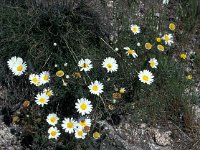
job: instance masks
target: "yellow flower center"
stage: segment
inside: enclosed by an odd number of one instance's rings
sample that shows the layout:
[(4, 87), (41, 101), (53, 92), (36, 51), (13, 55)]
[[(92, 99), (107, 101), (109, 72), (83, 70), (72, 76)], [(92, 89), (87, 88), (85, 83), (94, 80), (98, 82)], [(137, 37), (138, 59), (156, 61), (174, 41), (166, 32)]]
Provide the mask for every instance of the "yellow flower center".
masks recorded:
[(80, 107), (82, 110), (86, 110), (87, 106), (85, 103), (82, 103), (80, 106)]
[(73, 128), (74, 124), (72, 122), (68, 122), (67, 124), (67, 128)]
[(110, 64), (107, 64), (107, 66), (110, 70), (112, 68), (112, 64), (108, 63)]
[[(154, 67), (155, 66), (155, 62), (151, 61), (150, 64), (151, 67)], [(144, 78), (144, 77), (143, 76), (143, 78)]]
[(52, 92), (50, 91), (46, 91), (46, 95), (48, 95), (50, 97), (52, 94)]
[(98, 91), (98, 89), (99, 89), (97, 85), (94, 85), (92, 88), (93, 91)]
[(137, 28), (135, 27), (133, 27), (132, 29), (132, 33), (133, 31), (134, 33), (137, 32)]
[(99, 132), (95, 132), (94, 131), (93, 136), (95, 139), (99, 139), (101, 135), (100, 134)]
[(57, 122), (56, 121), (56, 118), (54, 117), (53, 117), (49, 120), (53, 123)]
[(84, 63), (82, 64), (82, 68), (88, 68), (90, 66), (88, 64)]
[(42, 103), (45, 103), (45, 98), (40, 98), (40, 100), (38, 100)]
[(78, 136), (82, 137), (83, 135), (83, 131), (78, 131)]
[(32, 80), (32, 82), (36, 83), (38, 81), (36, 77), (35, 76)]
[(85, 125), (86, 127), (86, 121), (80, 121), (80, 123), (79, 124), (84, 127)]
[(42, 78), (46, 81), (47, 81), (49, 77), (46, 75)]
[(133, 50), (129, 49), (128, 52), (128, 54), (132, 54), (131, 55), (135, 52)]
[(146, 43), (145, 46), (146, 49), (150, 50), (152, 47), (152, 45), (150, 43)]
[(156, 38), (157, 43), (158, 42), (161, 42), (161, 38)]
[(170, 30), (174, 31), (176, 27), (174, 23), (170, 23), (169, 27), (170, 29)]
[(164, 37), (165, 41), (169, 41), (170, 39), (168, 35), (165, 35)]
[(17, 71), (22, 71), (23, 67), (22, 65), (21, 65), (17, 67)]
[(56, 76), (61, 77), (65, 74), (64, 73), (62, 70), (60, 70), (56, 72)]
[(144, 74), (143, 79), (144, 81), (148, 81), (149, 79), (149, 77), (145, 75)]
[(56, 136), (57, 132), (55, 131), (51, 131), (50, 135), (51, 133), (51, 136)]
[(164, 47), (161, 45), (159, 45), (157, 46), (158, 50), (163, 51), (164, 51)]

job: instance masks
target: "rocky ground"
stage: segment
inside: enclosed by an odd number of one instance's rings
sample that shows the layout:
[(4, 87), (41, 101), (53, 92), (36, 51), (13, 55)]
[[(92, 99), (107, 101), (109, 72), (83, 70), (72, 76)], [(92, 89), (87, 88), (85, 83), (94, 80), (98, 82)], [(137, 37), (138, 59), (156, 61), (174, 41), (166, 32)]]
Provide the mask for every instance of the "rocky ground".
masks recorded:
[[(0, 149), (3, 150), (21, 150), (22, 148), (20, 142), (20, 140), (16, 137), (15, 132), (16, 134), (15, 130), (16, 126), (12, 125), (13, 124), (9, 125), (7, 123), (7, 114), (10, 111), (6, 110), (7, 103), (6, 105), (6, 90), (1, 85), (0, 87)], [(10, 115), (9, 119), (11, 117)]]

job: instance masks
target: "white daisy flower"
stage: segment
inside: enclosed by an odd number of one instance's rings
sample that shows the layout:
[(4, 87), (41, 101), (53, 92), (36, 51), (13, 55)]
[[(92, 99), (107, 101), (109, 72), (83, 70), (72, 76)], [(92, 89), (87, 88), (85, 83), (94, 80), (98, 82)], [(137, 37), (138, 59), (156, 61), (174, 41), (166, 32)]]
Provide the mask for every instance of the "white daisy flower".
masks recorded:
[(152, 57), (149, 61), (149, 63), (152, 69), (153, 68), (157, 68), (158, 64), (158, 63), (157, 59), (153, 58)]
[(37, 86), (40, 86), (41, 84), (40, 80), (39, 75), (34, 74), (30, 74), (29, 79), (31, 84), (33, 84)]
[(40, 80), (41, 84), (44, 84), (49, 82), (50, 80), (50, 75), (48, 71), (43, 71), (40, 75)]
[(77, 103), (75, 103), (75, 107), (79, 113), (83, 114), (81, 115), (90, 114), (91, 113), (93, 106), (91, 105), (91, 101), (90, 101), (85, 98), (81, 98), (80, 100), (79, 98)]
[(124, 48), (127, 52), (126, 51), (127, 56), (131, 55), (135, 58), (138, 57), (138, 56), (135, 51), (136, 50), (133, 50), (128, 47), (124, 47)]
[(165, 44), (171, 46), (172, 43), (175, 43), (173, 42), (173, 38), (172, 34), (165, 34), (162, 38), (164, 41), (165, 39)]
[(12, 70), (12, 68), (17, 60), (17, 57), (15, 56), (11, 58), (7, 61), (7, 62), (9, 69)]
[(151, 72), (147, 70), (142, 70), (144, 71), (140, 71), (138, 75), (140, 81), (147, 84), (150, 84), (155, 80), (153, 79), (154, 77)]
[(91, 85), (88, 86), (89, 90), (90, 88), (90, 93), (100, 96), (98, 95), (101, 94), (103, 91), (104, 85), (98, 81), (96, 80), (95, 82), (91, 82)]
[(85, 136), (88, 134), (84, 132), (82, 128), (77, 128), (75, 131), (75, 137), (78, 139), (85, 139)]
[(135, 35), (139, 33), (140, 33), (140, 27), (136, 25), (131, 25), (131, 30), (134, 34)]
[(84, 71), (82, 70), (86, 71), (90, 71), (93, 67), (92, 63), (91, 65), (91, 60), (87, 59), (84, 60), (82, 59), (78, 62), (78, 66), (81, 68), (80, 71)]
[(50, 89), (52, 88), (46, 88), (44, 89), (43, 90), (43, 91), (46, 95), (50, 97), (54, 95), (52, 90)]
[(163, 0), (163, 4), (168, 4), (169, 2), (169, 0)]
[(42, 94), (37, 94), (36, 99), (36, 101), (35, 101), (37, 104), (42, 106), (42, 107), (46, 104), (48, 104), (49, 98), (49, 96), (44, 93), (40, 93)]
[(75, 130), (77, 126), (77, 122), (72, 118), (64, 118), (63, 122), (62, 120), (62, 125), (61, 125), (64, 130), (66, 130), (64, 131), (70, 133), (68, 134), (74, 133)]
[(49, 114), (47, 117), (46, 121), (47, 121), (49, 125), (55, 126), (57, 123), (59, 119), (55, 113), (51, 113), (53, 114)]
[(105, 59), (104, 60), (102, 64), (103, 68), (106, 68), (107, 70), (107, 72), (112, 72), (110, 73), (117, 71), (118, 67), (118, 65), (115, 59), (110, 57), (109, 57)]
[(51, 139), (52, 138), (57, 139), (61, 133), (60, 132), (57, 128), (58, 127), (51, 127), (48, 129), (49, 137), (47, 138)]
[(86, 119), (82, 118), (80, 120), (79, 118), (78, 127), (79, 128), (85, 129), (83, 128), (87, 126), (90, 127), (91, 125), (91, 119), (85, 118)]
[(13, 72), (14, 75), (19, 76), (21, 75), (26, 71), (27, 67), (26, 63), (22, 61), (24, 60), (23, 59), (19, 57), (13, 56), (15, 57), (13, 57), (7, 61), (9, 69)]

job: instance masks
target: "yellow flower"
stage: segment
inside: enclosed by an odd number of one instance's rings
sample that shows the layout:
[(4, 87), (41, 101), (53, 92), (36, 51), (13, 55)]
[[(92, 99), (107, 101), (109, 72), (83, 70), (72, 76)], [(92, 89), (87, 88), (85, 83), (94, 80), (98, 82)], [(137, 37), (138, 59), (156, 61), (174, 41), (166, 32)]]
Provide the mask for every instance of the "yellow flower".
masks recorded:
[(72, 74), (73, 78), (77, 78), (75, 79), (81, 78), (81, 76), (80, 72), (75, 72)]
[(56, 76), (60, 77), (64, 76), (64, 72), (61, 70), (60, 70), (56, 72)]
[(192, 75), (188, 75), (187, 78), (189, 80), (193, 79), (192, 78)]
[(145, 46), (146, 49), (150, 50), (152, 47), (151, 43), (146, 43)]
[(157, 44), (157, 49), (161, 51), (164, 51), (164, 46), (159, 44), (158, 46)]
[(122, 97), (121, 93), (115, 92), (117, 93), (113, 93), (113, 97), (112, 95), (113, 99), (121, 99)]
[(187, 55), (183, 53), (179, 56), (183, 59), (186, 59), (187, 57)]
[(126, 88), (120, 88), (120, 91), (118, 91), (122, 94), (124, 94), (126, 90), (124, 89)]
[(160, 43), (161, 42), (161, 38), (156, 38), (156, 41)]
[(170, 23), (169, 25), (169, 29), (173, 31), (174, 31), (176, 27), (174, 23)]
[(30, 101), (26, 100), (23, 102), (23, 107), (26, 108), (28, 108), (30, 105)]
[(94, 132), (93, 134), (93, 138), (98, 139), (102, 136), (101, 135), (99, 132)]

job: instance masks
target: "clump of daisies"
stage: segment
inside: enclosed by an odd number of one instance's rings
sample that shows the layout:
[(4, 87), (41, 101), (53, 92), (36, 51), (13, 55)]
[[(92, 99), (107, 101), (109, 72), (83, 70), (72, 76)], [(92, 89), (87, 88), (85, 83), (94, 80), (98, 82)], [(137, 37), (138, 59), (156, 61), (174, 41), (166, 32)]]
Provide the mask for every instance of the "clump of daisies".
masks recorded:
[[(89, 132), (92, 125), (92, 121), (89, 116), (92, 113), (93, 109), (92, 101), (86, 98), (79, 98), (75, 104), (75, 108), (80, 117), (76, 118), (69, 116), (64, 116), (61, 120), (56, 113), (51, 113), (46, 117), (46, 121), (50, 127), (48, 130), (49, 139), (57, 139), (62, 133), (58, 130), (59, 122), (62, 129), (67, 133), (73, 135), (78, 139), (84, 139)], [(29, 76), (30, 83), (36, 86), (41, 86), (43, 89), (35, 96), (35, 100), (36, 104), (43, 107), (49, 103), (51, 97), (55, 94), (51, 88), (46, 86), (43, 88), (45, 84), (50, 82), (50, 71), (44, 71), (39, 74), (35, 73), (31, 73)], [(143, 48), (149, 50), (148, 52), (150, 53), (157, 47), (158, 50), (163, 52), (166, 48), (162, 45), (165, 43), (165, 46), (169, 45), (170, 46), (173, 42), (173, 36), (169, 33), (170, 34), (159, 35), (159, 37), (155, 38), (155, 43), (151, 43), (146, 41), (146, 43), (139, 43), (137, 40), (136, 46), (137, 46), (135, 50), (129, 47), (124, 47), (124, 52), (127, 56), (131, 56), (135, 59), (140, 57), (138, 48)], [(154, 76), (151, 71), (158, 67), (158, 60), (153, 56), (148, 60), (144, 60), (148, 62), (148, 66), (151, 70), (143, 69), (138, 74), (138, 80), (143, 83), (149, 85), (154, 82)], [(19, 76), (25, 72), (27, 68), (26, 62), (23, 62), (22, 58), (21, 58), (15, 56), (8, 60), (8, 68), (12, 71), (14, 75)], [(100, 99), (103, 94), (104, 88), (107, 89), (105, 82), (106, 81), (97, 80), (90, 80), (91, 82), (87, 85), (88, 89), (87, 88), (88, 93), (99, 96)], [(113, 75), (113, 72), (117, 72), (119, 68), (120, 62), (118, 66), (116, 58), (107, 56), (100, 65), (103, 69), (107, 71), (107, 75)], [(92, 63), (92, 60), (88, 59), (80, 59), (76, 65), (76, 66), (80, 72), (75, 72), (72, 76), (77, 79), (81, 79), (82, 76), (81, 71), (89, 72), (91, 69), (95, 69)], [(67, 79), (69, 79), (69, 75), (65, 75), (64, 70), (58, 69), (58, 65), (56, 65), (57, 73), (56, 71), (55, 76), (61, 78), (63, 82), (63, 85), (67, 86), (67, 84), (64, 80), (63, 76), (66, 76)], [(141, 32), (140, 27), (136, 25), (131, 25), (131, 32), (135, 35)], [(120, 96), (127, 93), (125, 88), (122, 87), (118, 90), (116, 97)], [(97, 131), (92, 134), (95, 139), (100, 139), (101, 134)], [(174, 32), (175, 29), (175, 24), (170, 24), (169, 29)], [(120, 48), (116, 48), (115, 51), (117, 54)], [(181, 58), (185, 59), (187, 57), (182, 54)], [(63, 67), (67, 67), (67, 63), (65, 63)], [(138, 54), (137, 55), (136, 51), (137, 50)], [(111, 80), (107, 80), (108, 82)]]
[(80, 121), (77, 121), (73, 118), (64, 118), (64, 120), (63, 120), (61, 125), (63, 130), (67, 133), (71, 134), (75, 134), (73, 135), (78, 139), (84, 139), (87, 134), (90, 130), (91, 124), (91, 119), (87, 118), (82, 118), (78, 120)]
[(15, 57), (10, 58), (7, 62), (9, 68), (15, 76), (20, 76), (21, 75), (26, 71), (27, 67), (26, 62), (24, 62), (22, 58), (14, 56)]
[(50, 73), (48, 71), (44, 71), (38, 75), (36, 74), (30, 74), (29, 79), (31, 84), (36, 85), (34, 86), (38, 86), (48, 83), (50, 80)]
[[(69, 134), (74, 134), (75, 138), (80, 139), (84, 139), (87, 134), (90, 130), (91, 124), (91, 120), (88, 116), (91, 112), (93, 108), (91, 101), (85, 98), (83, 98), (76, 100), (79, 102), (75, 103), (75, 108), (76, 108), (78, 113), (82, 116), (78, 119), (77, 120), (71, 117), (66, 118), (66, 116), (62, 121), (61, 126), (64, 131)], [(46, 119), (47, 123), (51, 126), (48, 131), (49, 135), (49, 139), (56, 139), (59, 137), (60, 133), (61, 132), (57, 129), (56, 125), (58, 125), (58, 121), (61, 119), (54, 113), (52, 113), (48, 115)], [(84, 115), (87, 115), (87, 118), (86, 116)]]
[[(79, 98), (77, 103), (75, 103), (75, 108), (78, 110), (76, 111), (82, 115), (77, 121), (73, 118), (64, 118), (61, 125), (62, 129), (67, 133), (72, 134), (74, 134), (75, 138), (80, 139), (84, 139), (87, 134), (90, 130), (91, 124), (91, 119), (88, 119), (90, 118), (83, 116), (87, 114), (88, 116), (91, 112), (93, 107), (91, 103), (92, 102), (85, 98), (81, 98), (80, 100)], [(49, 125), (55, 126), (58, 122), (59, 118), (58, 117), (56, 114), (53, 113), (48, 115), (46, 121), (47, 121)], [(51, 127), (48, 132), (49, 134), (49, 138), (57, 138), (59, 135), (59, 131), (54, 128)], [(58, 134), (55, 134), (54, 136), (50, 133), (53, 131), (54, 131)]]

